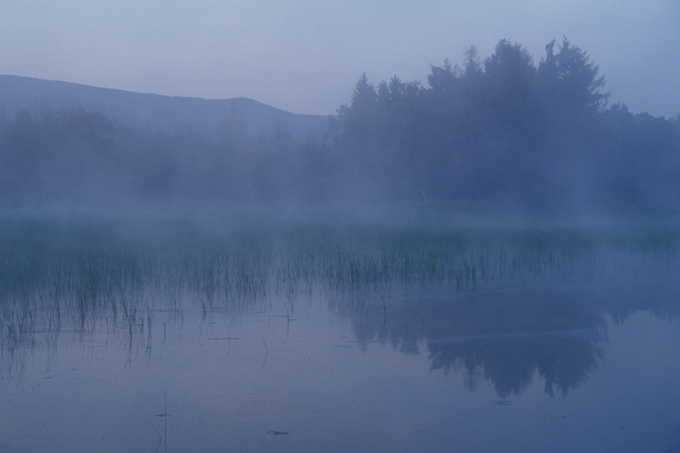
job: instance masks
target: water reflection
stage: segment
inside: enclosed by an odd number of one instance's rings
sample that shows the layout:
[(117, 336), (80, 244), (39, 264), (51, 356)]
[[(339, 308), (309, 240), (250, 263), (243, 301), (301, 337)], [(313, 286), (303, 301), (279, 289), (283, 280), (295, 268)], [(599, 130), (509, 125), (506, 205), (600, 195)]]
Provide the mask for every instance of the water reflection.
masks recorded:
[(489, 290), (453, 296), (410, 298), (377, 302), (350, 312), (354, 332), (364, 351), (372, 343), (388, 344), (405, 354), (427, 354), (432, 370), (463, 374), (468, 388), (474, 391), (482, 379), (491, 382), (500, 398), (521, 394), (537, 379), (544, 380), (546, 393), (551, 396), (558, 394), (565, 396), (572, 390), (586, 382), (606, 356), (607, 318), (622, 324), (634, 311), (645, 310), (665, 319), (677, 317), (679, 292), (677, 286), (656, 282), (655, 284), (573, 289), (523, 289)]
[(675, 254), (680, 239), (674, 226), (663, 226), (635, 231), (616, 229), (463, 227), (427, 223), (338, 225), (329, 221), (215, 220), (204, 223), (182, 219), (136, 219), (132, 222), (89, 217), (84, 219), (0, 219), (0, 347), (2, 371), (24, 370), (35, 347), (54, 352), (64, 337), (79, 344), (96, 341), (115, 342), (132, 354), (150, 351), (154, 341), (163, 341), (169, 330), (181, 328), (185, 313), (200, 313), (205, 321), (220, 316), (223, 323), (250, 314), (291, 316), (300, 298), (331, 300), (327, 310), (349, 317), (357, 341), (365, 350), (371, 342), (385, 343), (406, 354), (428, 354), (431, 369), (464, 374), (468, 388), (474, 390), (481, 380), (491, 381), (500, 397), (521, 394), (536, 378), (544, 380), (546, 393), (566, 395), (588, 379), (605, 357), (608, 318), (621, 323), (635, 310), (647, 310), (664, 319), (678, 315)]
[(677, 447), (678, 394), (673, 385), (678, 379), (678, 275), (675, 254), (680, 238), (673, 227), (629, 232), (555, 228), (465, 228), (452, 225), (354, 225), (247, 222), (198, 223), (162, 220), (122, 227), (117, 221), (0, 220), (0, 439), (0, 450), (133, 451), (330, 451), (551, 451), (557, 445), (576, 451), (663, 451)]

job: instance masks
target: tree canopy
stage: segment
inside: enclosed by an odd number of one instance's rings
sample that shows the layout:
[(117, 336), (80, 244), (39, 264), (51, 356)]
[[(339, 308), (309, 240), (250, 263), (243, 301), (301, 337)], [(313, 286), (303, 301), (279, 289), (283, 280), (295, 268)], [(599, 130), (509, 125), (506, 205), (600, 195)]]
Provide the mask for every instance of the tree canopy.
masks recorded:
[(491, 55), (482, 60), (473, 46), (465, 54), (461, 64), (432, 65), (425, 83), (393, 77), (373, 85), (366, 73), (360, 75), (348, 102), (330, 120), (325, 140), (296, 142), (282, 129), (268, 136), (250, 136), (236, 109), (225, 113), (224, 123), (212, 134), (190, 130), (153, 130), (122, 126), (113, 119), (78, 108), (56, 111), (21, 111), (12, 119), (0, 113), (0, 206), (18, 206), (64, 202), (207, 202), (404, 203), (434, 206), (482, 206), (492, 209), (517, 209), (526, 211), (599, 210), (676, 213), (680, 205), (680, 115), (670, 119), (631, 113), (625, 105), (609, 105), (604, 77), (587, 53), (565, 39), (548, 43), (538, 64), (523, 45), (501, 39)]

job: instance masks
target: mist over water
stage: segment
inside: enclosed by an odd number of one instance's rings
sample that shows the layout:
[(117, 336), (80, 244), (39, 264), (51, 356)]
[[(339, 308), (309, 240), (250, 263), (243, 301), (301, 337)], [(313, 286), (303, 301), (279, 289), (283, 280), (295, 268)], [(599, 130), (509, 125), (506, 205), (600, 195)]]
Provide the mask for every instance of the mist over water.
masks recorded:
[[(446, 449), (451, 441), (468, 449), (501, 447), (491, 440), (474, 440), (492, 424), (518, 449), (548, 447), (556, 433), (572, 433), (563, 445), (650, 446), (648, 437), (636, 437), (637, 428), (656, 433), (652, 447), (671, 447), (677, 438), (669, 423), (677, 396), (671, 387), (628, 400), (623, 413), (638, 414), (620, 420), (615, 432), (608, 427), (616, 406), (586, 399), (593, 391), (606, 399), (627, 396), (631, 378), (653, 383), (677, 376), (678, 351), (672, 339), (678, 328), (677, 252), (680, 241), (676, 224), (665, 222), (588, 226), (526, 221), (503, 224), (451, 214), (363, 216), (239, 209), (230, 211), (95, 214), (37, 213), (4, 215), (0, 220), (1, 377), (7, 417), (2, 436), (8, 449), (41, 448), (49, 444), (94, 446), (112, 451), (122, 448), (180, 448), (307, 451), (330, 448), (385, 451), (403, 448)], [(564, 417), (570, 422), (527, 438), (518, 435), (531, 424), (550, 424)], [(61, 398), (68, 398), (73, 412), (64, 413)], [(479, 414), (460, 426), (466, 410)], [(35, 414), (33, 398), (40, 398), (41, 415)], [(649, 363), (645, 373), (629, 363)], [(99, 410), (107, 412), (107, 423), (102, 425)], [(662, 417), (652, 406), (668, 407)], [(53, 421), (70, 419), (68, 426)]]
[(563, 448), (584, 451), (668, 451), (680, 447), (676, 424), (680, 395), (672, 384), (679, 378), (678, 318), (680, 230), (677, 219), (679, 120), (630, 113), (624, 105), (608, 106), (604, 81), (586, 53), (566, 40), (547, 44), (545, 56), (536, 63), (521, 45), (500, 40), (493, 54), (482, 60), (472, 48), (461, 65), (432, 66), (427, 85), (393, 79), (374, 85), (362, 74), (347, 105), (341, 106), (322, 137), (294, 137), (282, 129), (254, 136), (240, 111), (228, 110), (216, 131), (140, 127), (77, 107), (19, 112), (0, 121), (0, 450), (167, 451), (549, 451)]

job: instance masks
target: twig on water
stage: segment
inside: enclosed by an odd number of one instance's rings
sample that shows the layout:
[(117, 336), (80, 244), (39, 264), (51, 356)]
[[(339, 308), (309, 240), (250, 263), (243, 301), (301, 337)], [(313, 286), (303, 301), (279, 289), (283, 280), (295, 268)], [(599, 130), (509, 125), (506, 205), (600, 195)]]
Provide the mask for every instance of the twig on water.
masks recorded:
[(268, 349), (265, 341), (263, 337), (262, 339), (266, 352), (265, 358), (263, 363), (262, 367), (263, 369), (265, 365), (268, 357)]
[(167, 407), (167, 394), (168, 393), (164, 392), (164, 404), (165, 412), (164, 423), (165, 427), (164, 428), (164, 451), (167, 453), (167, 414), (168, 416)]
[(232, 340), (238, 340), (241, 338), (237, 337), (217, 337), (213, 338), (207, 338), (207, 340), (226, 340), (228, 341), (227, 348), (227, 355), (229, 355), (230, 349), (230, 345)]
[[(167, 408), (167, 392), (164, 392), (164, 413), (160, 414), (157, 414), (157, 417), (163, 417), (164, 419), (164, 451), (167, 452), (167, 419), (168, 415)], [(158, 448), (157, 446), (156, 451)]]
[(153, 427), (157, 434), (158, 438), (158, 443), (156, 448), (154, 451), (154, 453), (156, 453), (162, 441), (162, 439), (158, 430), (152, 423), (148, 422), (143, 422)]

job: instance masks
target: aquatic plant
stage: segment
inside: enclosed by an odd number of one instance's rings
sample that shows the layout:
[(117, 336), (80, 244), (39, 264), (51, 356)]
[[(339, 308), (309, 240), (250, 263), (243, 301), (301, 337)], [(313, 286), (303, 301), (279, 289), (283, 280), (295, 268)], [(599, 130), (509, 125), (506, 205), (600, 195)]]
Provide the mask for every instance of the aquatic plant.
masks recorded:
[(387, 299), (396, 292), (473, 291), (486, 285), (569, 283), (589, 281), (602, 274), (620, 271), (610, 257), (657, 261), (660, 255), (672, 260), (680, 243), (680, 230), (671, 224), (628, 227), (589, 228), (548, 225), (473, 225), (454, 218), (370, 220), (327, 215), (290, 216), (243, 211), (189, 217), (185, 214), (131, 215), (8, 214), (0, 217), (0, 348), (7, 352), (35, 338), (36, 333), (52, 334), (64, 328), (83, 333), (101, 328), (126, 335), (132, 348), (133, 338), (149, 338), (152, 318), (164, 322), (190, 309), (198, 312), (264, 310), (277, 300), (285, 300), (291, 310), (300, 295), (328, 294), (335, 303), (362, 303), (377, 295)]

